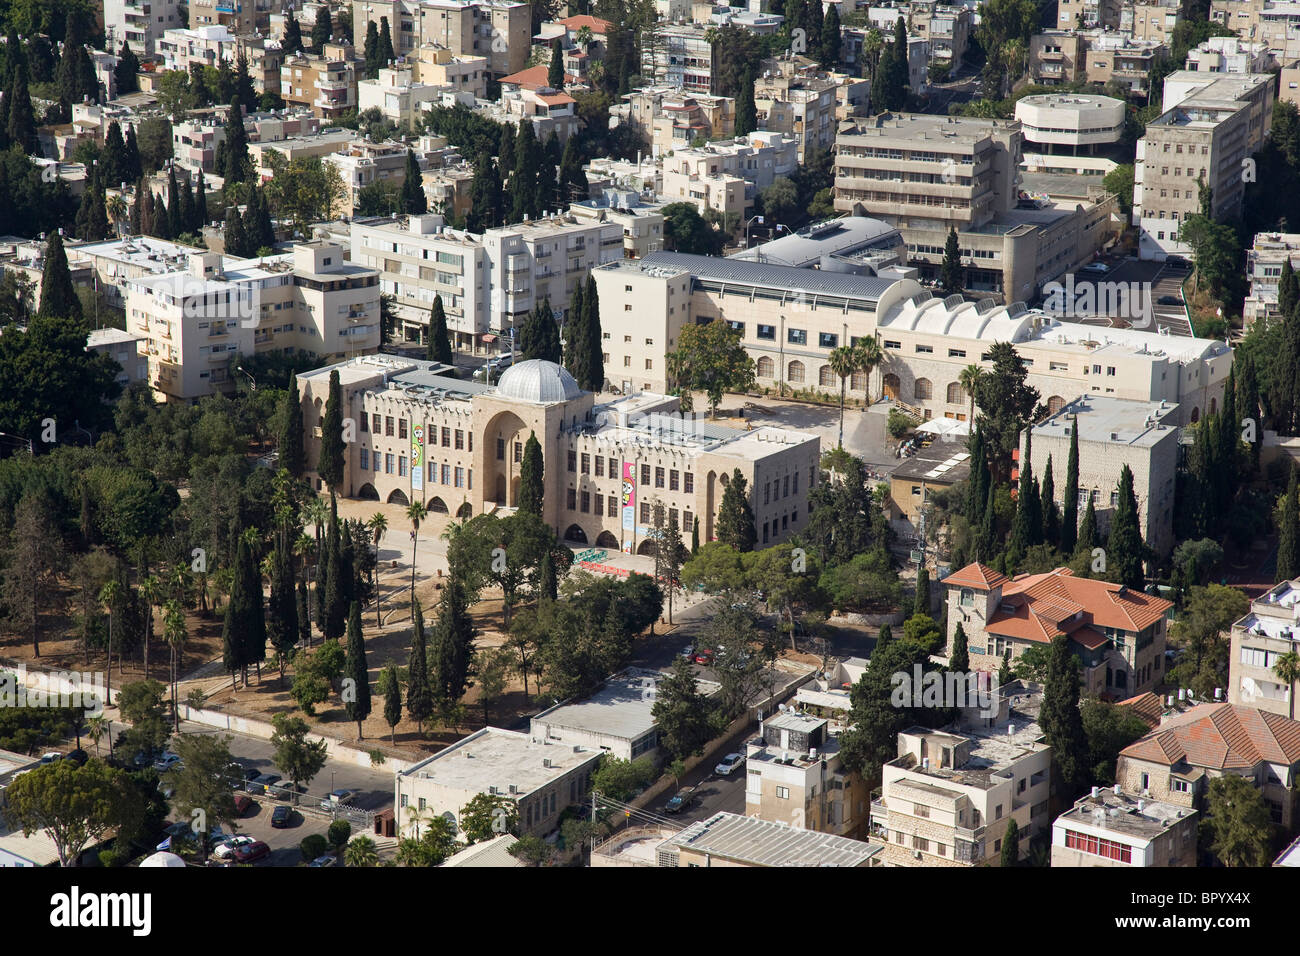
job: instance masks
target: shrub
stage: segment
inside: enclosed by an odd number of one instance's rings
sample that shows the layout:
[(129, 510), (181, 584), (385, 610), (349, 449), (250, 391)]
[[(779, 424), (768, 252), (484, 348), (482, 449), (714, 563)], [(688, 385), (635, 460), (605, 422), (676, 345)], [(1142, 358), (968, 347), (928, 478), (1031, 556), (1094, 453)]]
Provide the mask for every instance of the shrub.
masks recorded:
[(329, 848), (325, 837), (319, 834), (311, 834), (302, 840), (300, 844), (300, 850), (304, 861), (310, 862), (325, 854)]

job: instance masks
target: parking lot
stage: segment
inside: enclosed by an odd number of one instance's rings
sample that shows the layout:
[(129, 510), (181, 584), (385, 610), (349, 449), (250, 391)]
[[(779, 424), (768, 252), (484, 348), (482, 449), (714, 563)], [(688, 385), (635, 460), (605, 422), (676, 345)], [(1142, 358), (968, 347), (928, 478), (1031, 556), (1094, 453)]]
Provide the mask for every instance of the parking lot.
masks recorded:
[[(1077, 302), (1087, 286), (1093, 288), (1087, 300), (1101, 305), (1096, 316), (1076, 316), (1075, 321), (1108, 326), (1125, 324), (1150, 331), (1162, 330), (1168, 334), (1189, 337), (1193, 334), (1183, 303), (1182, 284), (1188, 273), (1186, 269), (1160, 262), (1131, 259), (1113, 259), (1110, 271), (1104, 274), (1079, 272), (1074, 273), (1073, 285)], [(1109, 298), (1099, 294), (1098, 285), (1104, 283), (1113, 288), (1120, 286), (1135, 291), (1137, 295), (1129, 294), (1127, 301), (1132, 304), (1125, 313), (1104, 307)], [(1152, 315), (1149, 320), (1140, 307), (1146, 303), (1147, 288), (1149, 292)]]

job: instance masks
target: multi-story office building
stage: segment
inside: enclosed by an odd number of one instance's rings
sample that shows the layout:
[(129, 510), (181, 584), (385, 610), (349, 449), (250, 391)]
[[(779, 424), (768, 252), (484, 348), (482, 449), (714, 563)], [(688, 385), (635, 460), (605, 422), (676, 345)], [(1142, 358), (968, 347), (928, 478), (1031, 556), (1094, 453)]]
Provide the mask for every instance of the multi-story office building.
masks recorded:
[(149, 364), (149, 381), (157, 400), (190, 402), (231, 389), (237, 357), (272, 352), (313, 355), (328, 361), (375, 351), (379, 344), (378, 273), (344, 261), (342, 248), (326, 243), (298, 243), (292, 254), (257, 260), (227, 260), (217, 253), (196, 253), (190, 256), (188, 270), (129, 280), (126, 285), (126, 330), (146, 337), (141, 346)]
[(710, 37), (710, 28), (694, 23), (661, 23), (643, 40), (641, 71), (644, 78), (652, 84), (681, 88), (690, 93), (712, 94), (716, 92), (713, 60), (715, 53)]
[(1272, 320), (1280, 317), (1278, 302), (1278, 286), (1285, 261), (1290, 259), (1293, 269), (1300, 265), (1300, 234), (1272, 233), (1260, 233), (1255, 236), (1253, 246), (1247, 253), (1246, 275), (1250, 285), (1243, 307), (1243, 317), (1247, 328), (1259, 319)]
[(1120, 752), (1117, 762), (1115, 779), (1125, 792), (1204, 812), (1210, 782), (1229, 774), (1247, 779), (1260, 790), (1274, 824), (1290, 831), (1297, 823), (1297, 780), (1300, 776), (1300, 722), (1270, 711), (1225, 703), (1205, 703), (1163, 721), (1158, 727)]
[(1195, 810), (1127, 794), (1118, 786), (1103, 788), (1095, 787), (1052, 823), (1051, 866), (1056, 867), (1190, 867), (1196, 865), (1199, 815)]
[[(1034, 474), (1042, 478), (1049, 457), (1057, 474), (1068, 459), (1071, 442), (1077, 436), (1079, 452), (1079, 516), (1083, 514), (1090, 497), (1101, 529), (1107, 529), (1118, 501), (1117, 486), (1123, 467), (1131, 469), (1143, 541), (1158, 554), (1166, 555), (1175, 543), (1173, 526), (1176, 476), (1179, 459), (1180, 429), (1170, 423), (1179, 419), (1178, 408), (1170, 403), (1126, 400), (1103, 395), (1085, 395), (1070, 402), (1026, 432), (1032, 436), (1030, 459)], [(1210, 411), (1217, 411), (1217, 401), (1212, 398)]]
[(800, 713), (790, 708), (761, 721), (758, 736), (746, 743), (746, 815), (841, 836), (865, 835), (869, 820), (870, 795), (861, 775), (845, 768), (839, 755), (839, 736), (831, 733), (829, 720)]
[(1244, 164), (1263, 143), (1270, 127), (1275, 81), (1271, 74), (1212, 74), (1178, 71), (1166, 78), (1162, 116), (1150, 121), (1137, 145), (1132, 221), (1141, 228), (1139, 251), (1142, 258), (1164, 260), (1169, 254), (1190, 254), (1190, 246), (1178, 238), (1182, 221), (1201, 210), (1201, 188), (1211, 189), (1211, 217), (1222, 220), (1239, 214), (1244, 194)]
[(909, 251), (909, 264), (917, 267), (923, 278), (937, 278), (949, 230), (957, 229), (967, 288), (999, 294), (1005, 302), (1030, 301), (1044, 284), (1086, 262), (1114, 233), (1115, 198), (1100, 194), (1090, 202), (1054, 202), (1040, 208), (1022, 209), (1019, 203), (1021, 153), (1024, 135), (1019, 122), (908, 114), (884, 114), (840, 129), (836, 142), (835, 171), (835, 209), (885, 220), (901, 229)]
[(546, 487), (542, 516), (567, 541), (640, 553), (654, 553), (656, 508), (662, 505), (665, 523), (676, 517), (686, 543), (697, 518), (702, 542), (716, 538), (716, 518), (726, 486), (740, 471), (763, 543), (783, 542), (807, 526), (807, 496), (817, 479), (820, 441), (813, 435), (770, 428), (739, 431), (680, 416), (678, 398), (640, 393), (600, 405), (561, 366), (540, 360), (527, 360), (506, 370), (494, 387), (443, 376), (435, 363), (371, 356), (299, 375), (307, 462), (316, 461), (318, 433), (331, 371), (338, 371), (343, 390), (343, 417), (358, 422), (357, 441), (350, 445), (339, 491), (344, 496), (398, 503), (423, 500), (433, 515), (477, 515), (491, 506), (517, 506), (524, 445), (532, 435), (541, 443)]
[(116, 53), (125, 41), (138, 56), (152, 55), (155, 51), (155, 45), (165, 31), (181, 26), (178, 0), (105, 0), (103, 7), (103, 16), (107, 50)]
[(897, 735), (898, 758), (883, 764), (881, 798), (871, 805), (872, 831), (885, 842), (884, 861), (885, 866), (964, 866), (997, 865), (1010, 821), (1015, 820), (1020, 836), (1019, 855), (1027, 855), (1030, 838), (1046, 833), (1051, 822), (1048, 807), (1052, 755), (1036, 719), (1042, 695), (1025, 693), (1010, 701), (1006, 696), (996, 697), (997, 715), (967, 715), (957, 724), (939, 731), (915, 725)]
[(285, 58), (280, 67), (280, 94), (286, 103), (309, 106), (315, 115), (325, 120), (335, 120), (357, 107), (357, 78), (352, 45), (344, 43), (326, 43), (321, 55), (298, 53)]
[(938, 299), (913, 280), (788, 267), (764, 263), (662, 252), (596, 269), (603, 330), (607, 335), (606, 377), (613, 383), (671, 392), (661, 356), (673, 347), (682, 325), (722, 318), (735, 329), (755, 362), (759, 386), (820, 387), (837, 393), (840, 383), (828, 364), (832, 349), (870, 335), (878, 338), (886, 359), (872, 378), (859, 372), (846, 383), (851, 396), (875, 399), (881, 395), (916, 406), (924, 417), (955, 417), (968, 413), (968, 397), (958, 384), (961, 370), (969, 364), (987, 365), (994, 342), (1012, 342), (1028, 367), (1027, 381), (1054, 411), (1081, 394), (1178, 405), (1171, 424), (1191, 423), (1220, 402), (1232, 358), (1231, 348), (1219, 341), (1061, 321), (1054, 315), (1013, 306)]
[(353, 3), (353, 42), (359, 49), (363, 46), (368, 24), (372, 22), (379, 28), (382, 19), (387, 19), (396, 56), (405, 57), (418, 47), (432, 43), (447, 49), (459, 56), (481, 56), (487, 58), (489, 70), (497, 77), (520, 71), (527, 65), (530, 50), (531, 24), (530, 5), (512, 0), (366, 0)]
[(1060, 633), (1068, 636), (1070, 649), (1081, 664), (1082, 693), (1124, 699), (1157, 687), (1162, 680), (1168, 616), (1172, 602), (1103, 580), (1079, 578), (1063, 567), (1043, 574), (1023, 574), (1010, 578), (975, 562), (943, 579), (948, 619), (948, 647), (951, 651), (957, 627), (961, 626), (967, 638), (971, 669), (996, 673), (1008, 651), (1013, 661), (1031, 647), (1046, 647)]
[(1280, 659), (1300, 649), (1300, 579), (1280, 583), (1251, 603), (1249, 614), (1232, 625), (1229, 664), (1229, 681), (1228, 700), (1234, 704), (1247, 706), (1293, 718), (1297, 716), (1295, 701), (1300, 681), (1288, 681), (1276, 671)]

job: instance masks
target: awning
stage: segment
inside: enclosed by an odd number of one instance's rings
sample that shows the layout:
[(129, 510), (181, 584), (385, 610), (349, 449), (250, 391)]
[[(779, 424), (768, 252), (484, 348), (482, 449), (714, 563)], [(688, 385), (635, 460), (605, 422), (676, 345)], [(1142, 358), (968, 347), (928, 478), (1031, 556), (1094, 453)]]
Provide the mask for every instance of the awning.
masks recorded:
[(489, 333), (484, 333), (481, 340), (485, 343), (491, 343), (497, 341), (497, 335)]
[(935, 434), (940, 436), (949, 435), (966, 436), (970, 434), (970, 426), (969, 422), (954, 419), (940, 418), (927, 421), (917, 427), (915, 431)]

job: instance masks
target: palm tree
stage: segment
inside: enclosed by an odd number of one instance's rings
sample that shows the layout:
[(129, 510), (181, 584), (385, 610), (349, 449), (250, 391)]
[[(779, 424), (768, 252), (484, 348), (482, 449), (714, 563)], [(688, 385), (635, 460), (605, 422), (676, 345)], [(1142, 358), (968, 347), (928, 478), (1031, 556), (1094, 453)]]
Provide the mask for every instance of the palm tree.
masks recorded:
[(883, 36), (879, 29), (872, 28), (865, 35), (862, 42), (862, 52), (869, 69), (871, 79), (874, 81), (875, 73), (883, 46)]
[(1300, 681), (1300, 654), (1293, 650), (1280, 656), (1275, 664), (1273, 671), (1276, 676), (1284, 682), (1287, 688), (1289, 708), (1289, 717), (1294, 720), (1295, 716), (1294, 698), (1296, 681)]
[(138, 585), (138, 591), (140, 595), (146, 602), (146, 614), (143, 650), (144, 676), (147, 681), (150, 677), (149, 655), (154, 621), (154, 607), (162, 591), (161, 583), (155, 575), (150, 574), (142, 579)]
[[(106, 717), (102, 715), (87, 718), (87, 734), (94, 743), (96, 750), (97, 757), (99, 753), (99, 742), (108, 730)], [(110, 748), (111, 746), (111, 734), (110, 736)]]
[(967, 395), (969, 402), (969, 410), (968, 421), (973, 430), (975, 399), (976, 390), (984, 374), (983, 370), (978, 365), (970, 364), (960, 371), (958, 382)]
[(374, 867), (378, 861), (378, 853), (376, 843), (368, 836), (357, 836), (348, 843), (344, 851), (343, 857), (345, 865), (349, 867)]
[[(114, 579), (107, 582), (101, 589), (99, 596), (100, 602), (107, 606), (109, 614), (109, 621), (106, 668), (106, 680), (111, 674), (111, 664), (113, 637), (113, 608), (121, 599), (123, 595), (123, 586), (120, 580)], [(111, 687), (108, 694), (111, 698)]]
[(377, 512), (368, 520), (367, 525), (370, 529), (376, 552), (376, 561), (372, 573), (372, 583), (375, 593), (377, 626), (382, 627), (382, 622), (380, 608), (380, 591), (378, 585), (378, 557), (379, 547), (388, 525), (386, 516), (381, 512)]
[(301, 521), (303, 525), (314, 525), (316, 546), (315, 555), (315, 561), (319, 563), (324, 528), (329, 516), (329, 509), (324, 499), (319, 496), (313, 496), (306, 501), (302, 508)]
[(588, 52), (588, 48), (592, 41), (592, 32), (589, 27), (583, 26), (577, 32), (575, 38), (576, 44), (581, 48), (584, 53)]
[(178, 673), (181, 653), (188, 636), (184, 610), (179, 601), (171, 600), (165, 605), (164, 630), (165, 639), (170, 649), (170, 683), (174, 725), (174, 732), (179, 733), (179, 712), (177, 700), (178, 686)]
[(412, 521), (412, 561), (411, 584), (411, 615), (412, 621), (414, 616), (416, 569), (416, 550), (418, 546), (418, 533), (420, 522), (427, 517), (427, 511), (423, 502), (418, 501), (409, 505), (406, 512), (407, 516)]
[(843, 432), (844, 414), (847, 380), (858, 368), (859, 357), (855, 348), (851, 346), (839, 346), (830, 352), (828, 362), (832, 371), (839, 377), (841, 384), (841, 392), (839, 422), (839, 436), (837, 447), (843, 448)]
[(123, 225), (129, 225), (130, 217), (128, 205), (119, 192), (107, 198), (106, 203), (106, 210), (108, 215), (114, 223), (119, 239), (123, 237)]
[(874, 337), (862, 337), (854, 347), (859, 352), (858, 371), (864, 372), (867, 378), (865, 393), (865, 403), (868, 408), (871, 404), (870, 393), (870, 379), (875, 370), (884, 363), (885, 356), (878, 340)]

